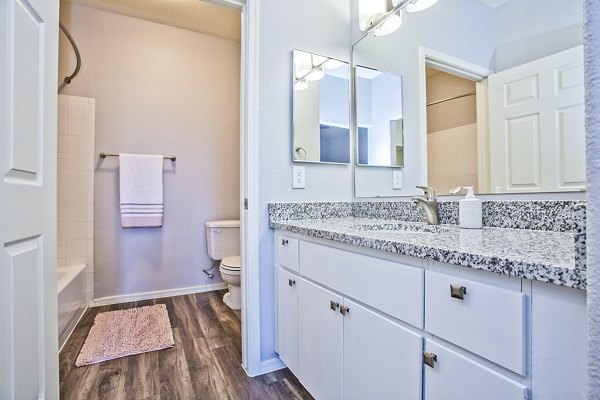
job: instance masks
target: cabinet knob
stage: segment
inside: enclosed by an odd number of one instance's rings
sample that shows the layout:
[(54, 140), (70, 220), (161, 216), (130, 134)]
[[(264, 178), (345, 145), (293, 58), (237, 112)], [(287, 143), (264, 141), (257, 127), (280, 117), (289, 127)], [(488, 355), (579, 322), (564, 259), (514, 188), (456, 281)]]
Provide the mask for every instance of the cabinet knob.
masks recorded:
[(286, 245), (289, 243), (288, 239), (282, 239), (281, 242), (281, 244), (285, 246)]
[(340, 313), (345, 316), (345, 315), (349, 313), (349, 307), (345, 306), (341, 306), (340, 309)]
[(334, 301), (330, 301), (330, 308), (334, 311), (336, 311), (339, 306), (339, 303), (338, 303)]
[(432, 368), (435, 368), (435, 363), (437, 360), (437, 356), (436, 354), (425, 351), (423, 353), (423, 363), (427, 365)]
[(464, 300), (464, 297), (467, 293), (467, 288), (464, 286), (457, 284), (450, 284), (450, 293), (452, 298), (461, 299), (459, 300)]
[(294, 281), (296, 280), (290, 279), (289, 278), (288, 283), (290, 287), (294, 286), (296, 282)]

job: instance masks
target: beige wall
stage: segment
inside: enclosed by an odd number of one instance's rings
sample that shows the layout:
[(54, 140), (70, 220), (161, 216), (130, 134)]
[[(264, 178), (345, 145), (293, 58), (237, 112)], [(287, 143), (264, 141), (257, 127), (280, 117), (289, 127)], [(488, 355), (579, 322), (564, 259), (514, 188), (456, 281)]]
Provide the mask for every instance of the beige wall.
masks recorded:
[[(198, 286), (212, 283), (201, 270), (211, 264), (206, 252), (204, 225), (206, 220), (239, 218), (239, 103), (240, 43), (80, 6), (61, 3), (61, 20), (70, 30), (80, 48), (83, 62), (80, 75), (61, 93), (96, 98), (95, 173), (95, 297), (101, 297)], [(165, 216), (163, 228), (122, 229), (120, 225), (118, 201), (118, 158), (98, 159), (98, 152), (176, 154), (177, 162), (164, 161)], [(74, 58), (67, 42), (61, 37), (59, 73), (61, 79), (73, 69)], [(217, 272), (214, 282), (221, 280)]]
[[(448, 194), (450, 189), (459, 186), (474, 186), (476, 193), (478, 189), (476, 103), (476, 96), (470, 96), (445, 102), (427, 107), (428, 185), (436, 190), (440, 194)], [(439, 100), (475, 91), (475, 82), (435, 70), (427, 69), (427, 104)]]

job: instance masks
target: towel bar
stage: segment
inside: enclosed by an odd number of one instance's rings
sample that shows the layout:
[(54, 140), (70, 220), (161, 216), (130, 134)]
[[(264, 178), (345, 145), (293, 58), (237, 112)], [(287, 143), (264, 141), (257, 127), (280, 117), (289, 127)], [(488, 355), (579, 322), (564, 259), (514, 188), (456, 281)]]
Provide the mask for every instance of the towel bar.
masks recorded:
[[(99, 156), (100, 156), (100, 158), (112, 157), (116, 157), (120, 155), (119, 154), (107, 153), (101, 152)], [(163, 159), (168, 159), (172, 161), (176, 161), (176, 156), (163, 156)]]

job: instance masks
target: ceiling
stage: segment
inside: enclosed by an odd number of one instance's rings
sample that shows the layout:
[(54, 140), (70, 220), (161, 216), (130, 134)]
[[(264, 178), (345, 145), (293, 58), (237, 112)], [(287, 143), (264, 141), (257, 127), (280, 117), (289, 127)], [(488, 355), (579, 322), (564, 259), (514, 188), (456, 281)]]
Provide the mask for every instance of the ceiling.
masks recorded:
[(480, 2), (495, 8), (509, 1), (510, 0), (479, 0)]
[(241, 11), (234, 8), (216, 4), (208, 1), (196, 0), (62, 0), (68, 3), (78, 4), (114, 13), (159, 23), (239, 42), (241, 37)]

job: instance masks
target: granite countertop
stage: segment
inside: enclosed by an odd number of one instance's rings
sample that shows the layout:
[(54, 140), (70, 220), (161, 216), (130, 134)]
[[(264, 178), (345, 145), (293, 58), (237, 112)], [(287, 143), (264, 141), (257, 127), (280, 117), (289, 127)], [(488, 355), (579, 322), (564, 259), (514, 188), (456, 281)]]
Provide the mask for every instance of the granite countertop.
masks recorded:
[(269, 226), (273, 228), (354, 245), (366, 247), (414, 257), (425, 258), (456, 265), (581, 289), (586, 289), (586, 270), (575, 267), (575, 253), (574, 236), (572, 232), (561, 232), (505, 228), (461, 229), (455, 225), (445, 225), (431, 226), (424, 224), (393, 220), (347, 217), (343, 218), (309, 219), (270, 221)]

